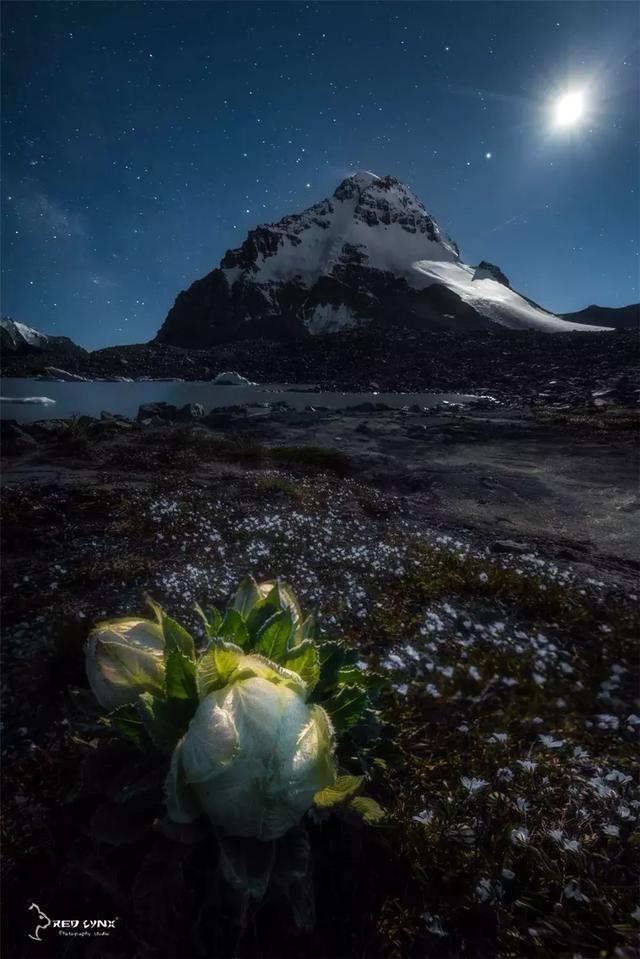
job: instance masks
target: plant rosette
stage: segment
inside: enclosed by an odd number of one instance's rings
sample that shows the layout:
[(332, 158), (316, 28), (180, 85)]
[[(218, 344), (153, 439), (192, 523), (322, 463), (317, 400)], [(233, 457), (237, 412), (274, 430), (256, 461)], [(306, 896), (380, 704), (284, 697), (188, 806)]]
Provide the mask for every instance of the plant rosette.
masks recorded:
[[(309, 844), (301, 822), (308, 813), (317, 820), (332, 812), (341, 812), (374, 825), (385, 817), (376, 800), (361, 794), (366, 776), (340, 773), (336, 758), (338, 740), (375, 718), (372, 702), (383, 682), (380, 677), (357, 668), (357, 653), (339, 642), (317, 642), (314, 616), (304, 617), (292, 588), (280, 580), (258, 583), (249, 575), (240, 584), (224, 614), (214, 608), (195, 607), (204, 627), (205, 646), (199, 651), (191, 634), (149, 599), (154, 619), (127, 618), (99, 623), (90, 633), (86, 648), (86, 671), (93, 695), (107, 713), (99, 720), (104, 731), (124, 738), (155, 766), (148, 774), (152, 781), (163, 770), (166, 819), (161, 825), (169, 836), (208, 821), (220, 845), (220, 868), (226, 881), (246, 900), (261, 900), (271, 880), (286, 889), (293, 856), (299, 878), (309, 877)], [(132, 783), (123, 782), (116, 803), (141, 794), (139, 762)]]

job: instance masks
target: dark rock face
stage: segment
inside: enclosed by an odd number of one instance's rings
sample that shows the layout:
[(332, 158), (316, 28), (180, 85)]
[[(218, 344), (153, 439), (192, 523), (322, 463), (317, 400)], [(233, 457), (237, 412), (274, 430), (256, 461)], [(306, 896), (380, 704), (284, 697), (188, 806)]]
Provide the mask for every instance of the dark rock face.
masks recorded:
[(509, 280), (499, 267), (483, 259), (476, 268), (473, 279), (474, 280), (485, 278), (490, 278), (495, 280), (505, 286), (511, 288)]

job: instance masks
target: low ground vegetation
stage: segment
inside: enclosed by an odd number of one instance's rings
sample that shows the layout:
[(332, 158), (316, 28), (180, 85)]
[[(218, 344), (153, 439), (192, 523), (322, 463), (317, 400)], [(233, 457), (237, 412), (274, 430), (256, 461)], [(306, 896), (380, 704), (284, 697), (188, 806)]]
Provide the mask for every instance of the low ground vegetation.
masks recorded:
[[(3, 497), (3, 642), (5, 814), (6, 955), (36, 955), (25, 905), (34, 900), (54, 913), (116, 913), (122, 919), (109, 945), (112, 955), (381, 956), (633, 956), (640, 920), (636, 866), (640, 844), (637, 739), (640, 723), (638, 696), (638, 598), (631, 566), (615, 576), (507, 543), (498, 554), (470, 532), (453, 534), (415, 521), (409, 501), (358, 483), (333, 451), (266, 450), (248, 436), (212, 447), (184, 429), (172, 446), (141, 442), (137, 448), (142, 477), (127, 456), (82, 468), (71, 480), (15, 485)], [(81, 650), (92, 623), (104, 617), (143, 611), (147, 591), (199, 636), (193, 603), (222, 605), (247, 570), (262, 580), (279, 573), (292, 583), (304, 606), (320, 613), (321, 638), (339, 634), (357, 654), (358, 670), (385, 675), (367, 790), (389, 813), (376, 827), (338, 821), (308, 823), (314, 858), (317, 917), (314, 932), (301, 935), (282, 923), (278, 908), (259, 910), (245, 931), (234, 926), (224, 897), (196, 905), (201, 874), (216, 865), (205, 843), (175, 847), (169, 837), (153, 853), (147, 833), (119, 845), (86, 835), (100, 780), (79, 774), (80, 748), (70, 733), (79, 711), (71, 689), (86, 686)], [(206, 477), (192, 475), (188, 457), (210, 450), (217, 470)], [(95, 943), (86, 942), (63, 955), (95, 956)], [(146, 860), (148, 867), (132, 893), (135, 877)], [(91, 482), (79, 475), (98, 470)]]

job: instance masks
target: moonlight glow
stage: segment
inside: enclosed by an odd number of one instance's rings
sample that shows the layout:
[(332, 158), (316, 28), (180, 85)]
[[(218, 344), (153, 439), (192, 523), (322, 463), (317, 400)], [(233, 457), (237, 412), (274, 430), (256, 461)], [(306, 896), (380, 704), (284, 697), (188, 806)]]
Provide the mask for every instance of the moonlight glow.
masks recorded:
[(582, 91), (571, 91), (564, 94), (558, 98), (554, 105), (553, 110), (555, 125), (561, 127), (574, 127), (580, 123), (584, 117), (585, 111), (585, 99)]

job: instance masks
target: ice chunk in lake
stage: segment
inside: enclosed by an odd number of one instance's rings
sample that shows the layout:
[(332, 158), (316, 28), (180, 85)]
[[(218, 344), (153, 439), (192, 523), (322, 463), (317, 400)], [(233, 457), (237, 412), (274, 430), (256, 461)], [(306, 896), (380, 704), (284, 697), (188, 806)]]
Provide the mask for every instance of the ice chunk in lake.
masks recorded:
[(56, 404), (56, 400), (45, 396), (27, 397), (6, 397), (0, 396), (0, 403), (11, 404), (38, 404), (47, 406)]
[(216, 385), (247, 386), (252, 386), (257, 385), (234, 371), (228, 371), (217, 375), (212, 382)]

